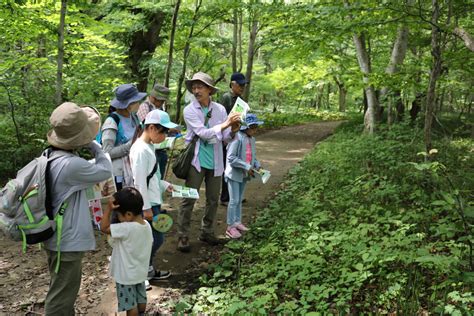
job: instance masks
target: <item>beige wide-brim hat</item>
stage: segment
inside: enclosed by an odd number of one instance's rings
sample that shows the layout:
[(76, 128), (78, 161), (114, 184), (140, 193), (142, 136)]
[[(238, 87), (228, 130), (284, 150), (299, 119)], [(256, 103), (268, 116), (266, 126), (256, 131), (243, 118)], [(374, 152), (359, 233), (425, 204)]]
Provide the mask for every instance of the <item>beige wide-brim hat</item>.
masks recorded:
[(207, 74), (202, 72), (198, 72), (193, 75), (192, 79), (186, 80), (185, 84), (188, 91), (192, 93), (192, 86), (193, 82), (198, 81), (202, 82), (203, 83), (208, 86), (211, 90), (210, 95), (211, 95), (215, 94), (218, 90), (219, 89), (214, 86), (214, 80)]
[(47, 139), (50, 144), (55, 147), (66, 150), (73, 150), (85, 146), (95, 139), (100, 127), (101, 120), (99, 112), (95, 109), (91, 107), (80, 107), (76, 104), (71, 102), (65, 102), (57, 107), (52, 113), (49, 120), (52, 128), (47, 135)]

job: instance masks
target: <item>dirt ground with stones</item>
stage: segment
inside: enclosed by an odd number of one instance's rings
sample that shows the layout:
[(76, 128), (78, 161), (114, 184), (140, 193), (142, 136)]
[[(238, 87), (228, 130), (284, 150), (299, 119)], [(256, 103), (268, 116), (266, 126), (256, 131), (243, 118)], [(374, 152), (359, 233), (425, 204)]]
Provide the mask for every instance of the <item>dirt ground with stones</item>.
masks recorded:
[[(295, 164), (318, 142), (329, 136), (341, 122), (321, 122), (283, 128), (278, 130), (266, 131), (257, 136), (257, 156), (265, 169), (270, 169), (272, 176), (266, 185), (253, 180), (247, 186), (245, 196), (247, 202), (243, 204), (243, 223), (251, 224), (258, 212), (264, 208), (267, 202), (278, 189), (289, 169)], [(205, 204), (203, 197), (195, 204), (190, 241), (192, 252), (184, 254), (176, 250), (177, 234), (175, 225), (167, 234), (165, 242), (158, 252), (155, 261), (155, 267), (164, 270), (172, 270), (172, 275), (169, 279), (152, 283), (153, 287), (148, 293), (147, 314), (171, 314), (175, 305), (183, 294), (192, 294), (199, 286), (199, 276), (206, 272), (208, 265), (218, 260), (222, 246), (211, 247), (198, 241), (199, 227)], [(49, 277), (46, 262), (46, 254), (38, 246), (30, 247), (25, 254), (21, 254), (21, 245), (1, 237), (0, 242), (0, 314), (18, 314), (37, 315), (42, 314), (44, 301), (48, 287)], [(83, 274), (81, 287), (76, 304), (76, 312), (80, 314), (102, 315), (113, 314), (116, 310), (116, 295), (113, 281), (108, 275), (108, 258), (111, 254), (111, 249), (107, 244), (105, 236), (96, 232), (97, 250), (86, 255), (83, 264)], [(216, 234), (224, 236), (226, 227), (226, 207), (219, 205), (216, 224)], [(168, 210), (171, 216), (176, 219), (180, 200), (166, 196), (163, 208)], [(170, 171), (168, 181), (182, 186), (183, 181), (173, 178)], [(204, 192), (202, 188), (199, 196), (204, 197)]]

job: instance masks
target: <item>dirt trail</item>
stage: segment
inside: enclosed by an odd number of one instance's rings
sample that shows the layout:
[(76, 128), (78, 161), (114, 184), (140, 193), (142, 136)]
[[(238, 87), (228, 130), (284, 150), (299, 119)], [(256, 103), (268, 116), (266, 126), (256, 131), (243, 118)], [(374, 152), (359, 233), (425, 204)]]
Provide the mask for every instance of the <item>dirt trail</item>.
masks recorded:
[[(267, 201), (278, 188), (290, 168), (299, 161), (317, 143), (331, 134), (341, 122), (321, 122), (289, 127), (263, 133), (257, 136), (257, 155), (264, 168), (271, 170), (272, 176), (266, 185), (253, 180), (248, 184), (245, 195), (248, 202), (243, 204), (243, 223), (251, 223), (256, 215), (257, 211), (265, 206)], [(192, 252), (184, 254), (176, 250), (177, 236), (175, 225), (167, 234), (165, 242), (158, 252), (154, 266), (160, 269), (173, 271), (169, 279), (155, 283), (152, 290), (148, 292), (148, 312), (169, 313), (176, 301), (184, 294), (190, 293), (199, 286), (198, 278), (211, 263), (215, 262), (219, 255), (221, 247), (210, 247), (197, 240), (205, 200), (202, 198), (195, 204), (190, 241)], [(0, 313), (26, 312), (30, 311), (34, 314), (41, 313), (49, 279), (44, 252), (36, 247), (30, 247), (26, 254), (21, 254), (20, 245), (4, 239), (0, 239)], [(84, 261), (82, 285), (76, 305), (76, 312), (83, 314), (113, 314), (117, 308), (113, 281), (107, 275), (108, 257), (111, 253), (111, 248), (106, 244), (104, 236), (97, 235), (97, 251), (87, 255)], [(226, 227), (226, 207), (219, 205), (216, 226), (216, 234), (224, 235)], [(175, 220), (180, 200), (167, 197), (164, 207)], [(184, 182), (170, 176), (169, 182), (180, 184)], [(200, 195), (205, 196), (202, 189)]]

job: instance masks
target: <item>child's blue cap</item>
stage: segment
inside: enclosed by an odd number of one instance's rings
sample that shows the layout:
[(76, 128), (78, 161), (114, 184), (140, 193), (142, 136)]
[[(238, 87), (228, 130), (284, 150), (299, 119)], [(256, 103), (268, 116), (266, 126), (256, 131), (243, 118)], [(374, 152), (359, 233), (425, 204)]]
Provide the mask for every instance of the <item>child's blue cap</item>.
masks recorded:
[(249, 126), (254, 125), (261, 125), (265, 122), (261, 121), (258, 121), (257, 117), (256, 115), (252, 113), (248, 113), (245, 119), (245, 124), (247, 125), (242, 125), (240, 129), (241, 130), (243, 131), (247, 129)]

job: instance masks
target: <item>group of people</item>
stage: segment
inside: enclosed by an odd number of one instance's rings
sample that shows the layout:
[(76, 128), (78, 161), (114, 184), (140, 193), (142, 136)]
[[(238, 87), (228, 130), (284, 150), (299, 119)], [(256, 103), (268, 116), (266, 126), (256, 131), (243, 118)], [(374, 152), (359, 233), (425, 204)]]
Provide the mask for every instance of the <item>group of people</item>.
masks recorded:
[[(55, 236), (45, 243), (51, 277), (50, 287), (45, 302), (46, 315), (74, 314), (74, 304), (80, 286), (82, 259), (86, 251), (95, 250), (95, 240), (85, 190), (96, 183), (107, 180), (113, 175), (117, 190), (109, 202), (100, 225), (101, 231), (111, 236), (112, 253), (110, 265), (110, 274), (115, 280), (119, 311), (125, 311), (131, 315), (144, 314), (146, 307), (146, 291), (150, 280), (161, 280), (169, 277), (172, 273), (154, 268), (154, 256), (164, 241), (164, 235), (155, 229), (152, 224), (162, 212), (163, 192), (173, 192), (173, 185), (163, 179), (168, 158), (166, 150), (154, 148), (166, 139), (167, 135), (179, 133), (180, 127), (171, 121), (165, 107), (170, 91), (165, 86), (155, 85), (149, 95), (139, 91), (133, 84), (123, 84), (116, 88), (110, 112), (100, 129), (100, 114), (92, 107), (82, 107), (70, 102), (63, 103), (54, 110), (50, 118), (52, 128), (48, 134), (48, 141), (52, 149), (68, 152), (50, 163), (48, 182), (53, 197), (52, 206), (56, 209), (66, 201), (61, 245), (54, 244)], [(197, 136), (192, 164), (184, 186), (197, 189), (205, 182), (206, 205), (202, 219), (199, 240), (210, 245), (217, 245), (225, 241), (216, 237), (214, 227), (219, 198), (223, 204), (228, 202), (226, 235), (230, 238), (239, 238), (248, 229), (242, 222), (242, 201), (245, 185), (261, 167), (256, 157), (255, 132), (261, 123), (254, 114), (248, 114), (242, 123), (240, 114), (230, 112), (237, 97), (241, 96), (247, 82), (241, 73), (232, 74), (230, 85), (231, 90), (222, 97), (222, 105), (212, 100), (212, 96), (217, 92), (212, 77), (199, 71), (186, 84), (187, 90), (195, 97), (183, 110), (187, 131), (185, 139), (187, 144)], [(177, 250), (188, 253), (192, 249), (189, 237), (192, 213), (196, 199), (183, 199), (177, 218), (178, 241)], [(96, 159), (90, 162), (78, 156), (75, 151), (86, 146)], [(57, 273), (54, 268), (58, 259), (61, 266)]]

